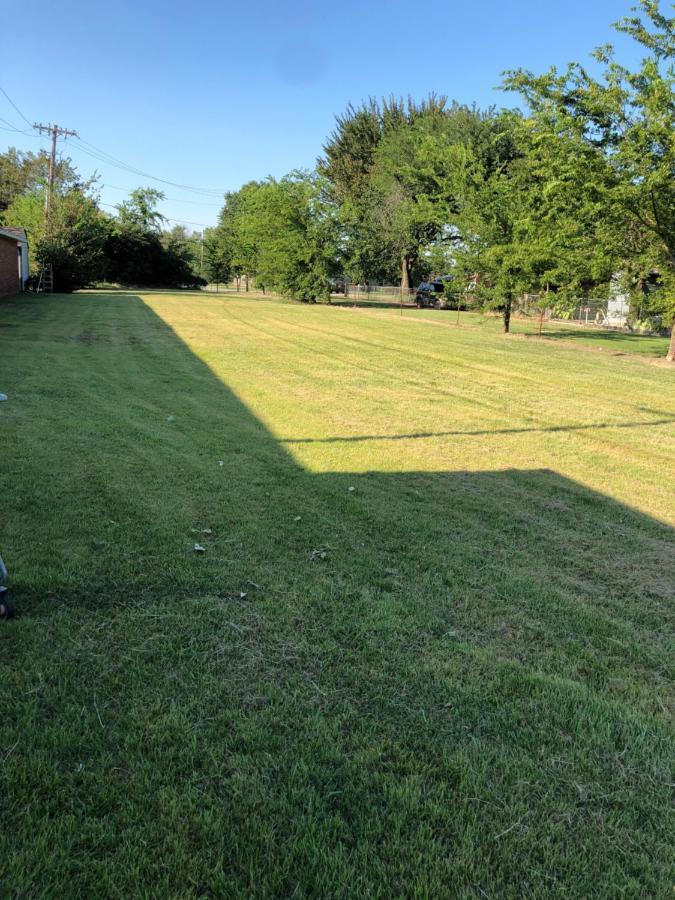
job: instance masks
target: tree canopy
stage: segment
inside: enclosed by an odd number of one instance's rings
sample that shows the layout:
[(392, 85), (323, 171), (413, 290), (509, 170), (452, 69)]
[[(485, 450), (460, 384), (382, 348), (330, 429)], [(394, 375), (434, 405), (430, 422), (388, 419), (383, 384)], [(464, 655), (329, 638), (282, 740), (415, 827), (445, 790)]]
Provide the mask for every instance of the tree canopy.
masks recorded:
[[(634, 72), (617, 62), (612, 45), (600, 47), (593, 56), (603, 67), (602, 76), (595, 77), (579, 63), (571, 63), (562, 74), (554, 68), (539, 76), (522, 69), (507, 73), (505, 87), (522, 94), (538, 127), (549, 136), (575, 144), (579, 166), (591, 165), (597, 176), (596, 184), (602, 192), (602, 214), (607, 238), (613, 237), (615, 261), (626, 269), (640, 272), (643, 278), (649, 269), (657, 269), (663, 281), (657, 302), (665, 321), (673, 323), (673, 337), (668, 358), (675, 359), (675, 19), (662, 14), (658, 0), (641, 0), (636, 15), (622, 18), (614, 27), (633, 38), (646, 54)], [(588, 227), (584, 232), (591, 246), (594, 233)]]

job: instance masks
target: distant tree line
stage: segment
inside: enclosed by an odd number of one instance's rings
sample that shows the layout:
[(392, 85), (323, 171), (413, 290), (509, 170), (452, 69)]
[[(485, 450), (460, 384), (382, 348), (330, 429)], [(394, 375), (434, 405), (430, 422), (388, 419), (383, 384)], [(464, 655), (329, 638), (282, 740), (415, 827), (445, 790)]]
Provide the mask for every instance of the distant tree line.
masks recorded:
[(668, 358), (675, 358), (675, 20), (662, 14), (658, 0), (641, 0), (636, 14), (622, 19), (614, 28), (634, 39), (644, 58), (633, 72), (618, 63), (609, 45), (595, 52), (601, 75), (595, 76), (578, 63), (540, 75), (519, 69), (506, 73), (503, 88), (522, 97), (526, 111), (472, 108), (433, 94), (424, 100), (372, 99), (339, 115), (314, 169), (249, 183), (226, 195), (217, 225), (203, 236), (204, 273), (194, 237), (177, 228), (170, 232), (156, 209), (162, 192), (140, 187), (111, 217), (99, 210), (95, 181), (82, 181), (66, 159), (59, 164), (52, 220), (46, 228), (42, 211), (47, 162), (45, 155), (22, 154), (12, 150), (0, 157), (0, 220), (30, 229), (36, 259), (53, 263), (57, 287), (66, 290), (98, 280), (144, 285), (195, 285), (203, 273), (211, 282), (235, 279), (300, 300), (330, 299), (330, 281), (338, 276), (354, 282), (398, 282), (404, 289), (435, 273), (453, 273), (452, 291), (470, 295), (476, 305), (501, 311), (506, 332), (517, 299), (525, 293), (541, 296), (541, 303), (567, 314), (585, 298), (608, 296), (612, 282), (632, 297), (635, 311), (674, 331)]

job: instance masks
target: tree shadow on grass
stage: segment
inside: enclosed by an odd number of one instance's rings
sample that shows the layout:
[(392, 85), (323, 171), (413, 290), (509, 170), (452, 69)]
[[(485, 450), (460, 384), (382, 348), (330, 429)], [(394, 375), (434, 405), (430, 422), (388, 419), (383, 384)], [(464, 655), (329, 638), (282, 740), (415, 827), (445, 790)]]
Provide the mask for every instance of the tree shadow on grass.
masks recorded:
[[(401, 308), (400, 302), (396, 299), (386, 300), (373, 300), (345, 298), (341, 297), (339, 298), (331, 297), (331, 305), (337, 307), (366, 309), (370, 308), (375, 309), (382, 309), (397, 310)], [(402, 305), (403, 309), (415, 309), (416, 306), (414, 302), (405, 301)]]
[[(564, 328), (554, 329), (545, 327), (540, 339), (595, 343), (606, 346), (614, 352), (624, 352), (631, 355), (635, 354), (645, 356), (664, 357), (667, 347), (668, 337), (653, 335), (637, 334), (621, 331), (588, 328), (581, 326), (574, 328)], [(539, 334), (531, 332), (525, 332), (526, 337), (539, 339)], [(611, 346), (616, 344), (616, 350)]]
[[(20, 752), (7, 756), (0, 795), (12, 798), (13, 881), (19, 891), (36, 868), (57, 893), (73, 879), (84, 893), (109, 879), (123, 893), (144, 882), (188, 895), (256, 891), (275, 895), (344, 893), (401, 895), (415, 891), (513, 895), (541, 890), (550, 871), (571, 895), (631, 882), (654, 895), (668, 882), (665, 779), (669, 749), (664, 721), (673, 590), (673, 529), (546, 469), (415, 473), (314, 474), (301, 468), (248, 409), (140, 298), (72, 298), (72, 316), (45, 299), (39, 361), (27, 352), (35, 327), (35, 310), (16, 311), (13, 366), (3, 374), (14, 401), (2, 421), (2, 553), (12, 568), (23, 617), (0, 633), (3, 685), (17, 699), (5, 713), (0, 752), (20, 741)], [(84, 870), (69, 849), (76, 844), (90, 862)], [(30, 799), (39, 818), (22, 822)]]
[(391, 435), (363, 435), (333, 436), (322, 438), (286, 438), (279, 441), (283, 445), (335, 443), (356, 443), (376, 441), (402, 441), (451, 436), (483, 436), (503, 434), (572, 432), (586, 430), (625, 429), (637, 429), (674, 423), (675, 417), (668, 416), (662, 419), (619, 422), (595, 423), (588, 424), (548, 426), (544, 428), (528, 427), (502, 429), (462, 430), (416, 432)]

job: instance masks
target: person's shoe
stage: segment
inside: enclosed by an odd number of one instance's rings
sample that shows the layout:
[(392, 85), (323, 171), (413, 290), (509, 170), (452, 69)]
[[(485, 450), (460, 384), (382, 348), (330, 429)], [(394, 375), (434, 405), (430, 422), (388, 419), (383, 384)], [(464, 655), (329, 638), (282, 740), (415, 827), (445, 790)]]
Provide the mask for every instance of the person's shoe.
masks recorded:
[(10, 597), (9, 590), (2, 588), (0, 591), (0, 619), (9, 619), (13, 617), (15, 612), (13, 604)]

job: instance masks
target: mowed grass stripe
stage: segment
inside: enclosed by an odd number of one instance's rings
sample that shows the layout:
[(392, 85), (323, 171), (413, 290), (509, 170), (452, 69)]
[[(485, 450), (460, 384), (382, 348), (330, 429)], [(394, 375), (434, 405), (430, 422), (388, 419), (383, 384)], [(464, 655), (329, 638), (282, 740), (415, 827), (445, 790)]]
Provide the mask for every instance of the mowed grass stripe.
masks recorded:
[[(503, 442), (509, 449), (493, 461), (491, 452), (481, 466), (512, 464), (519, 442), (531, 449), (533, 440), (554, 467), (590, 485), (606, 490), (619, 475), (626, 485), (649, 481), (651, 489), (661, 494), (665, 520), (674, 521), (668, 479), (675, 447), (675, 413), (662, 410), (648, 411), (655, 397), (622, 390), (627, 362), (554, 346), (541, 350), (491, 334), (489, 338), (514, 358), (514, 365), (496, 378), (497, 369), (459, 360), (454, 332), (432, 343), (409, 330), (407, 321), (387, 321), (387, 330), (374, 341), (358, 335), (365, 317), (341, 310), (286, 306), (267, 301), (244, 303), (228, 299), (208, 303), (216, 311), (203, 332), (207, 343), (222, 309), (221, 324), (235, 322), (224, 351), (205, 356), (283, 441), (315, 437), (330, 421), (339, 436), (358, 436), (356, 405), (363, 411), (364, 420), (381, 422), (374, 434), (395, 436), (390, 423), (405, 417), (411, 424), (399, 434), (451, 431), (506, 431)], [(449, 453), (449, 445), (487, 443), (491, 435), (451, 435), (426, 438), (427, 446), (405, 455), (420, 462), (420, 467), (461, 467), (463, 455)], [(288, 364), (287, 378), (294, 378), (293, 394), (274, 409), (288, 407), (289, 429), (265, 416), (267, 398), (277, 390), (275, 360), (282, 351)], [(317, 409), (317, 433), (296, 434), (294, 397), (302, 398), (304, 411)], [(339, 445), (328, 456), (332, 465), (342, 458), (349, 465), (358, 454), (353, 448)], [(563, 459), (556, 452), (562, 435), (547, 437), (546, 428), (571, 428)], [(649, 369), (649, 385), (673, 381), (669, 373), (637, 363), (638, 371)], [(517, 438), (517, 428), (533, 428), (533, 434)], [(369, 350), (366, 360), (357, 362), (364, 346)], [(327, 364), (318, 369), (311, 363), (319, 358)], [(393, 453), (380, 445), (377, 456)], [(530, 371), (543, 355), (546, 364)], [(312, 451), (299, 456), (308, 465)], [(514, 385), (512, 367), (517, 368), (518, 380)], [(647, 440), (651, 446), (649, 458), (644, 453)], [(595, 481), (587, 476), (594, 471), (600, 475)], [(336, 379), (339, 385), (337, 396), (332, 390)], [(578, 357), (572, 365), (568, 354)], [(593, 364), (593, 378), (586, 367)], [(401, 346), (401, 331), (407, 342)], [(612, 423), (622, 427), (613, 432)]]
[[(298, 345), (304, 351), (316, 349), (316, 342), (297, 339), (306, 336), (308, 332), (322, 334), (326, 339), (326, 350), (321, 352), (329, 353), (332, 348), (340, 346), (343, 351), (346, 347), (337, 342), (357, 342), (357, 351), (345, 362), (349, 364), (363, 355), (359, 352), (363, 346), (380, 351), (385, 363), (390, 363), (392, 353), (401, 353), (403, 363), (414, 363), (417, 370), (428, 360), (431, 364), (430, 369), (438, 375), (438, 363), (449, 365), (447, 350), (448, 344), (432, 354), (427, 347), (424, 351), (409, 343), (397, 343), (390, 339), (385, 343), (374, 343), (344, 332), (343, 323), (335, 320), (335, 310), (311, 309), (314, 318), (321, 315), (330, 317), (328, 321), (329, 328), (319, 328), (313, 323), (303, 322), (300, 327), (284, 319), (271, 319), (272, 329), (265, 332), (259, 324), (260, 315), (256, 311), (248, 322), (248, 327), (259, 334), (264, 333), (274, 341), (282, 340), (283, 331), (293, 331)], [(536, 375), (526, 370), (505, 372), (503, 367), (480, 365), (475, 359), (465, 362), (457, 356), (456, 339), (461, 340), (464, 336), (462, 332), (450, 332), (450, 346), (453, 352), (451, 359), (452, 368), (466, 368), (473, 376), (477, 372), (499, 377), (500, 382), (507, 378), (506, 392), (512, 389), (511, 379), (518, 377), (520, 385), (527, 383), (540, 387), (546, 384), (546, 372), (538, 371)], [(597, 406), (598, 396), (594, 387), (587, 384), (586, 379), (587, 372), (583, 370), (579, 373), (579, 355), (577, 351), (573, 375), (582, 380), (580, 384), (572, 379), (576, 391), (574, 400), (587, 399)], [(407, 320), (389, 322), (390, 331), (401, 331), (407, 329)], [(231, 309), (233, 301), (222, 301), (223, 312), (231, 319), (233, 315)], [(500, 336), (488, 335), (495, 345), (503, 348), (505, 339)], [(601, 377), (596, 360), (591, 367), (596, 379)], [(609, 377), (615, 380), (624, 374), (619, 369), (610, 373)], [(523, 365), (522, 353), (517, 353), (515, 363)], [(552, 349), (547, 347), (541, 351), (548, 358)], [(621, 406), (623, 401), (620, 396), (615, 399), (615, 406)], [(564, 354), (567, 348), (553, 347), (560, 354)], [(619, 365), (626, 365), (625, 361), (608, 360)], [(391, 368), (383, 367), (382, 371), (391, 374)], [(379, 371), (371, 366), (368, 371), (372, 372)], [(534, 348), (528, 347), (528, 357)], [(471, 390), (472, 385), (468, 384), (466, 389)], [(244, 319), (240, 317), (238, 321), (244, 323)]]

